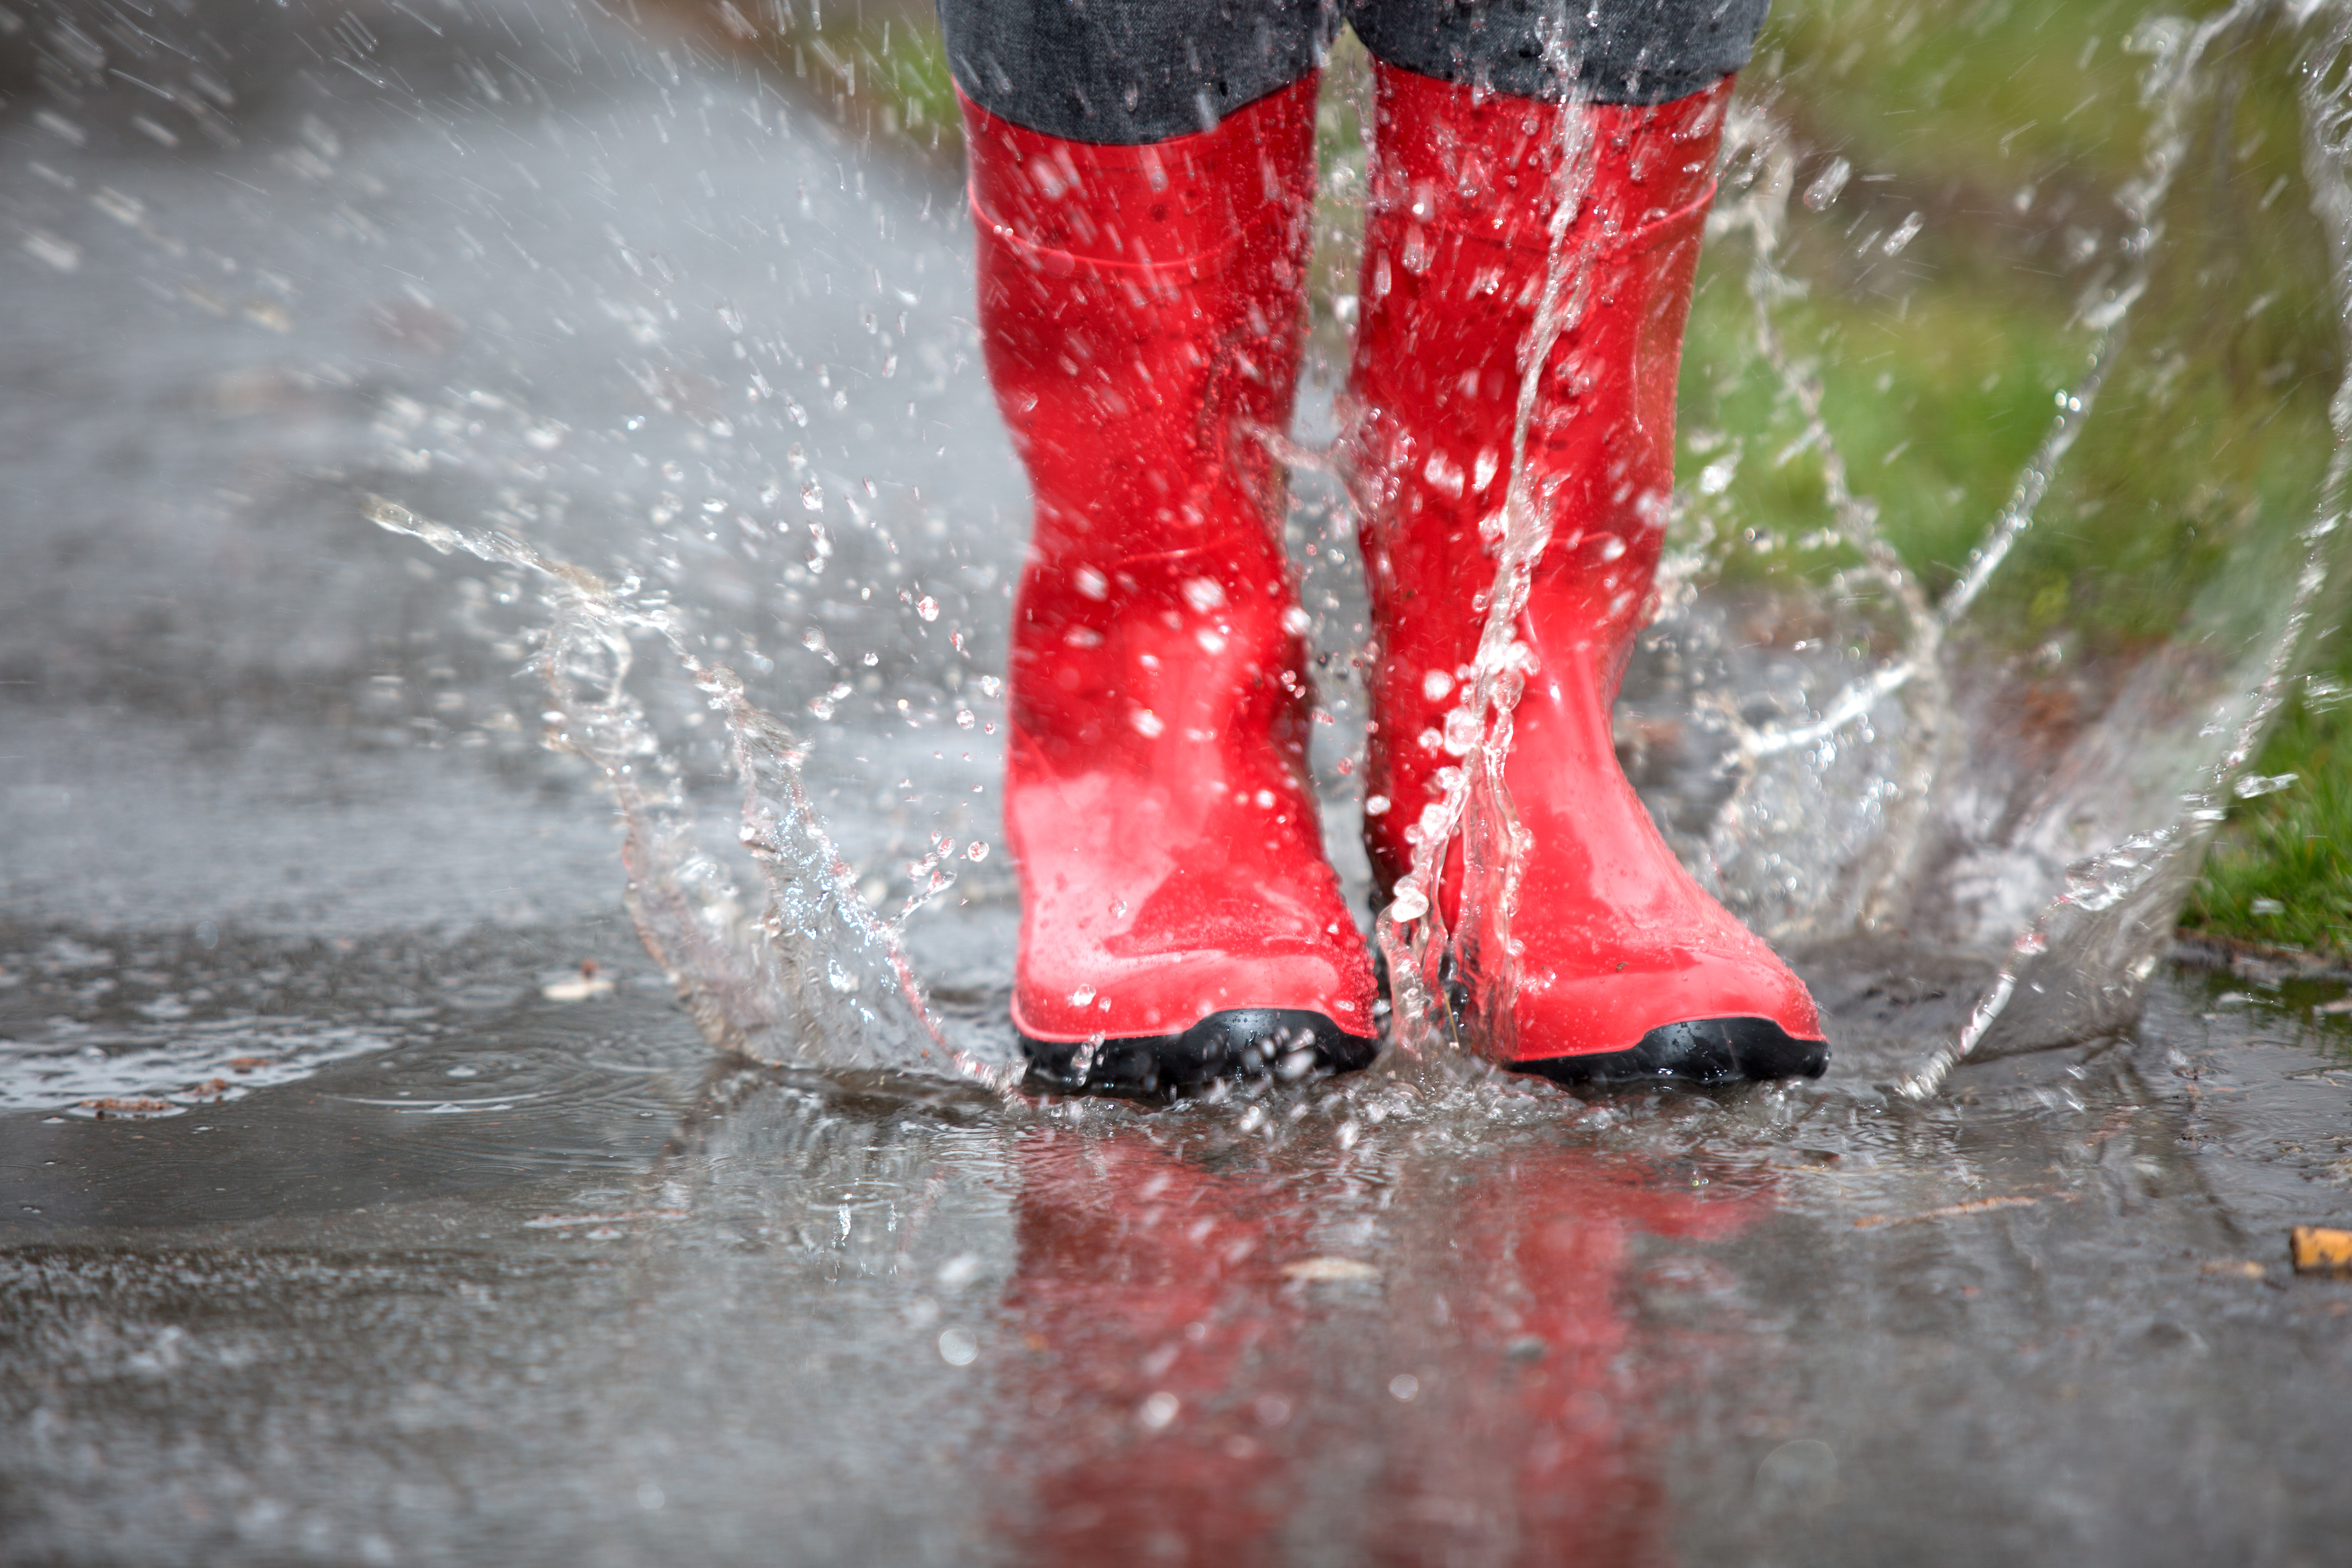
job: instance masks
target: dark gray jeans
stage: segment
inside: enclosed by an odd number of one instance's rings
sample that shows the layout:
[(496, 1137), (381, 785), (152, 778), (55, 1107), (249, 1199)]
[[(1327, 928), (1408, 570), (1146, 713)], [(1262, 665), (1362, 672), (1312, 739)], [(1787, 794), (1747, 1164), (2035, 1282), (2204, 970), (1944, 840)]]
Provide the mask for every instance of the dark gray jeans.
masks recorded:
[(961, 91), (993, 114), (1035, 132), (1097, 144), (1142, 144), (1194, 132), (1313, 72), (1342, 21), (1351, 26), (1376, 58), (1417, 73), (1528, 99), (1576, 97), (1604, 103), (1655, 103), (1686, 96), (1747, 64), (1768, 0), (937, 0), (950, 66)]

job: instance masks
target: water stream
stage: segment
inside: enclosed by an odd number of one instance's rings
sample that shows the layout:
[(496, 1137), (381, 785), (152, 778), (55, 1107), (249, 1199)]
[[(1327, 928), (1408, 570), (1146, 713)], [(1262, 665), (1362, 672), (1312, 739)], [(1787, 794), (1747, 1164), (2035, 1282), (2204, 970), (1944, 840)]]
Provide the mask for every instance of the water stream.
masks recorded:
[[(2267, 514), (2241, 520), (2205, 592), (2153, 656), (2079, 656), (2111, 696), (2034, 761), (2042, 776), (2082, 781), (1984, 820), (1984, 798), (2020, 787), (2000, 762), (2014, 651), (1970, 619), (2065, 476), (2065, 462), (2130, 353), (2132, 315), (2166, 260), (2167, 203), (2216, 85), (2207, 57), (2274, 17), (2271, 7), (2247, 0), (2191, 25), (2151, 21), (2134, 32), (2147, 127), (2135, 176), (2111, 194), (2122, 232), (2110, 260), (2090, 252), (2071, 330), (2082, 367), (2054, 391), (2051, 422), (1950, 584), (1933, 594), (1885, 534), (1881, 504), (1856, 489), (1817, 367), (1791, 345), (1786, 307), (1810, 291), (1786, 256), (1801, 142), (1765, 107), (1742, 107), (1727, 135), (1727, 191), (1708, 226), (1718, 270), (1743, 244), (1754, 356), (1794, 433), (1773, 462), (1813, 464), (1822, 495), (1814, 549), (1850, 563), (1776, 584), (1776, 616), (1833, 625), (1793, 675), (1724, 662), (1673, 684), (1686, 716), (1717, 718), (1721, 748), (1687, 766), (1716, 784), (1712, 822), (1685, 841), (1703, 874), (1759, 930), (1801, 949), (1892, 931), (1984, 964), (1984, 996), (1963, 1029), (1892, 1073), (1905, 1094), (1932, 1094), (1958, 1059), (2087, 1039), (2129, 1026), (2212, 831), (2306, 654), (2315, 612), (2336, 597), (2341, 470), (2331, 468), (2301, 525)], [(682, 564), (698, 542), (820, 591), (829, 568), (859, 592), (856, 622), (929, 687), (927, 715), (892, 697), (911, 730), (945, 721), (939, 700), (962, 672), (923, 649), (942, 610), (926, 584), (847, 580), (849, 537), (897, 558), (901, 547), (879, 511), (857, 501), (875, 477), (833, 481), (846, 523), (831, 521), (825, 477), (793, 435), (808, 426), (807, 405), (755, 367), (791, 346), (746, 334), (751, 307), (730, 299), (718, 311), (751, 377), (740, 413), (687, 408), (660, 390), (708, 379), (715, 367), (635, 325), (670, 353), (635, 374), (663, 413), (684, 415), (707, 481), (748, 491), (783, 441), (753, 504), (660, 492), (648, 512), (662, 579), (643, 609), (511, 537), (436, 528), (431, 542), (533, 570), (558, 586), (539, 665), (572, 744), (604, 772), (627, 824), (632, 909), (646, 939), (715, 1042), (765, 1060), (933, 1068), (1000, 1082), (1006, 1065), (933, 1018), (897, 932), (954, 880), (956, 809), (918, 765), (901, 786), (929, 848), (910, 859), (896, 921), (873, 916), (801, 781), (813, 752), (855, 743), (799, 733), (709, 649), (764, 636)], [(1508, 915), (1521, 837), (1499, 768), (1509, 749), (1515, 618), (1550, 531), (1528, 469), (1526, 441), (1542, 353), (1526, 361), (1487, 623), (1447, 742), (1465, 763), (1432, 820), (1383, 941), (1401, 984), (1398, 1039), (1434, 1047), (1447, 1033), (1428, 1001), (1451, 939), (1423, 898), (1458, 827), (1474, 871), (1470, 898)], [(761, 878), (748, 896), (719, 872), (683, 819), (694, 809), (676, 784), (672, 744), (626, 687), (632, 636), (651, 636), (719, 720), (744, 797), (740, 831)], [(1580, 309), (1582, 260), (1565, 241), (1580, 203), (1580, 118), (1568, 115), (1535, 351), (1571, 329)], [(2323, 17), (2296, 75), (2313, 212), (2337, 226), (2345, 171), (2325, 128), (2340, 117)], [(1686, 532), (1653, 647), (1720, 636), (1707, 552), (1725, 524)], [(887, 383), (909, 349), (944, 364), (950, 350), (884, 330), (872, 303), (860, 305), (866, 376)], [(831, 663), (823, 599), (814, 620), (774, 626)], [(859, 693), (839, 681), (807, 706), (822, 721)], [(377, 521), (415, 528), (397, 502), (370, 502)], [(804, 529), (811, 544), (797, 568), (779, 545)], [(1508, 988), (1507, 957), (1488, 955), (1494, 985)], [(957, 616), (950, 642), (987, 634)], [(878, 268), (860, 287), (888, 301)], [(569, 483), (559, 458), (541, 483)], [(974, 710), (957, 699), (962, 743)]]

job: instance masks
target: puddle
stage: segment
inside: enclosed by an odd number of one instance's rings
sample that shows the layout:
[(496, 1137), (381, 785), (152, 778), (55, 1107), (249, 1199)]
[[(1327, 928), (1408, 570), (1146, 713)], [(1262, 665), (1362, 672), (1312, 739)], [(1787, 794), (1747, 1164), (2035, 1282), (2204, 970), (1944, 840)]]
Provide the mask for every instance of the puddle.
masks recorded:
[[(2352, 1219), (2352, 1034), (2263, 1007), (2215, 1009), (2218, 984), (2187, 973), (2165, 981), (2137, 1039), (1963, 1068), (1949, 1096), (1918, 1107), (1851, 1079), (1731, 1092), (1580, 1098), (1548, 1085), (1399, 1071), (1167, 1107), (1014, 1099), (899, 1079), (856, 1084), (741, 1065), (713, 1070), (673, 1012), (632, 1002), (439, 1011), (449, 1029), (252, 1098), (159, 1123), (56, 1123), (9, 1112), (0, 1291), (12, 1484), (42, 1500), (8, 1526), (12, 1555), (142, 1562), (234, 1553), (337, 1561), (688, 1552), (699, 1560), (927, 1561), (1097, 1561), (1141, 1542), (1198, 1558), (1520, 1562), (1605, 1542), (1613, 1560), (1757, 1554), (1858, 1563), (1968, 1540), (2184, 1562), (2260, 1537), (2292, 1562), (2341, 1529), (2331, 1468), (2352, 1293), (2286, 1268), (2287, 1224)], [(1943, 1001), (1815, 970), (1841, 1020)], [(2198, 1484), (2151, 1497), (2145, 1481), (2190, 1451)]]

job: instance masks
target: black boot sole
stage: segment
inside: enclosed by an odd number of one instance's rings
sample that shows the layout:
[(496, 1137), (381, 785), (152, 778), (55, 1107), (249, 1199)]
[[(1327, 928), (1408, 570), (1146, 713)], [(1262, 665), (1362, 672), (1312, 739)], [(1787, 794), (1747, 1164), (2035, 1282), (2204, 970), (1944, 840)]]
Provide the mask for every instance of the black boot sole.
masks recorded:
[(1254, 1008), (1216, 1012), (1180, 1034), (1105, 1039), (1097, 1043), (1045, 1041), (1020, 1037), (1032, 1089), (1150, 1098), (1169, 1096), (1225, 1079), (1278, 1077), (1292, 1079), (1359, 1070), (1370, 1065), (1380, 1050), (1377, 1039), (1349, 1035), (1328, 1017), (1306, 1010)]
[(1769, 1019), (1744, 1016), (1704, 1019), (1663, 1026), (1648, 1032), (1635, 1047), (1622, 1051), (1506, 1063), (1511, 1070), (1542, 1076), (1562, 1083), (1614, 1086), (1666, 1081), (1708, 1085), (1794, 1078), (1820, 1078), (1825, 1071), (1830, 1051), (1826, 1040), (1795, 1038)]
[[(1633, 1048), (1622, 1051), (1507, 1063), (1507, 1069), (1546, 1077), (1564, 1084), (1617, 1086), (1668, 1081), (1710, 1085), (1796, 1078), (1818, 1079), (1825, 1073), (1829, 1053), (1827, 1041), (1793, 1037), (1769, 1020), (1752, 1016), (1731, 1016), (1676, 1023), (1654, 1028)], [(1457, 1034), (1465, 1028), (1471, 1000), (1448, 955), (1441, 961), (1442, 984)], [(1382, 1000), (1391, 997), (1385, 955), (1376, 951), (1376, 975)]]

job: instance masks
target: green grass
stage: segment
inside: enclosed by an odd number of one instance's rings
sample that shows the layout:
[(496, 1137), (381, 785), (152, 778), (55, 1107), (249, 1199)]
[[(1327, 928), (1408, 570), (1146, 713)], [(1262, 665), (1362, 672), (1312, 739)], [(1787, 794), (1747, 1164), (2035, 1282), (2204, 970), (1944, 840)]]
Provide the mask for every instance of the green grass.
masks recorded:
[[(2053, 395), (2081, 375), (2092, 338), (2077, 311), (2088, 290), (2128, 265), (2116, 191), (2141, 172), (2146, 52), (2128, 47), (2146, 13), (2134, 0), (1780, 0), (1742, 85), (1805, 149), (1793, 185), (1801, 193), (1841, 157), (1853, 171), (1842, 194), (1818, 209), (1794, 199), (1777, 263), (1803, 290), (1775, 313), (1789, 351), (1822, 381), (1824, 414), (1855, 491), (1876, 503), (1885, 535), (1932, 594), (1954, 583), (2051, 422)], [(2328, 298), (2328, 257), (2303, 183), (2293, 39), (2274, 28), (2231, 41), (2210, 61), (2213, 96), (2198, 110), (2124, 357), (2030, 531), (1988, 590), (1968, 630), (1995, 660), (2059, 648), (2069, 669), (2118, 668), (2158, 643), (2242, 638), (2273, 611), (2283, 575), (2229, 571), (2309, 519), (2331, 442), (2326, 405), (2343, 372), (2343, 331)], [(1729, 484), (1694, 510), (1717, 529), (1719, 568), (1731, 582), (1823, 582), (1853, 557), (1822, 534), (1827, 514), (1817, 453), (1790, 454), (1797, 414), (1756, 352), (1744, 241), (1711, 246), (1694, 305), (1682, 391), (1684, 482), (1733, 467)], [(2296, 698), (2256, 766), (2300, 778), (2287, 790), (2239, 805), (2184, 919), (2221, 936), (2352, 952), (2351, 794), (2352, 706)], [(834, 7), (819, 33), (799, 13), (744, 5), (771, 22), (750, 39), (713, 25), (712, 37), (759, 54), (852, 131), (946, 163), (960, 156), (954, 101), (937, 35), (922, 12)], [(1338, 184), (1326, 184), (1315, 278), (1319, 330), (1336, 343), (1330, 302), (1351, 289), (1357, 212)], [(1319, 139), (1327, 172), (1362, 164), (1354, 100), (1328, 94)], [(2352, 635), (2327, 641), (2321, 671), (2352, 689)], [(1360, 70), (1352, 40), (1342, 40), (1334, 77)], [(1890, 256), (1886, 241), (1916, 213), (1916, 235)], [(1726, 176), (1735, 188), (1759, 168), (1735, 163)]]
[(2347, 775), (2348, 731), (2336, 712), (2318, 713), (2305, 706), (2288, 717), (2272, 743), (2264, 763), (2299, 764), (2297, 781), (2284, 791), (2242, 805), (2230, 835), (2209, 858), (2204, 876), (2183, 914), (2184, 926), (2242, 940), (2342, 957), (2352, 956), (2352, 778)]

